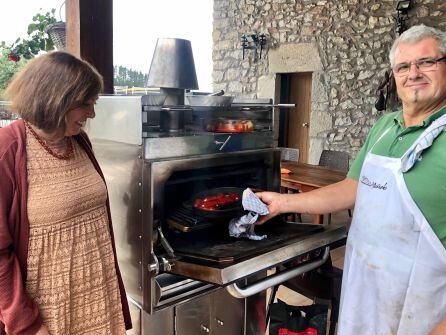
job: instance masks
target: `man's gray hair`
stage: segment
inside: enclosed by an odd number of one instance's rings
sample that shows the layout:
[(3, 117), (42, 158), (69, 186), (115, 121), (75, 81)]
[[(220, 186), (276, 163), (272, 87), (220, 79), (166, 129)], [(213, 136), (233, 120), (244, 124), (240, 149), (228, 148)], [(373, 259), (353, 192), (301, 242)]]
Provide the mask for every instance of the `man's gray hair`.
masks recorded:
[(389, 56), (390, 63), (392, 67), (395, 65), (395, 53), (397, 46), (401, 43), (413, 44), (418, 42), (427, 38), (432, 38), (437, 40), (440, 52), (444, 55), (446, 55), (446, 33), (438, 29), (420, 24), (422, 25), (417, 25), (410, 28), (400, 35), (394, 42), (392, 46), (390, 51)]

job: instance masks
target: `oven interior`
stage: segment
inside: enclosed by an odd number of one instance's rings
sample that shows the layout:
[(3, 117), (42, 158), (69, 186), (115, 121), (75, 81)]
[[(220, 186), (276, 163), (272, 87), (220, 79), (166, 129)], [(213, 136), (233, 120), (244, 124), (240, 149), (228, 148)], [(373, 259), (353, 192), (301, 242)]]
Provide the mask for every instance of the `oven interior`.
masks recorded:
[[(194, 262), (209, 264), (217, 267), (221, 267), (253, 257), (285, 245), (302, 236), (317, 232), (324, 228), (321, 226), (290, 223), (279, 217), (255, 228), (257, 235), (267, 235), (267, 239), (256, 241), (247, 239), (230, 237), (228, 231), (228, 224), (232, 217), (204, 217), (184, 204), (191, 201), (195, 195), (205, 190), (226, 187), (250, 188), (256, 190), (273, 190), (271, 181), (273, 173), (270, 171), (269, 164), (260, 158), (245, 162), (241, 162), (232, 165), (212, 166), (173, 172), (164, 184), (164, 218), (161, 222), (164, 235), (176, 255)], [(160, 246), (158, 252), (162, 252), (164, 247)], [(246, 214), (242, 212), (237, 217)]]

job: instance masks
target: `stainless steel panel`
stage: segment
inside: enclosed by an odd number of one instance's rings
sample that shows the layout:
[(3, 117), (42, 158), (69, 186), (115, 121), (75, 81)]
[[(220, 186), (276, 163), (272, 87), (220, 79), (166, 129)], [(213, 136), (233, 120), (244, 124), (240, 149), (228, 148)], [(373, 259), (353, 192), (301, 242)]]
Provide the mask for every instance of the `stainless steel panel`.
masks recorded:
[[(133, 145), (112, 141), (93, 139), (93, 148), (106, 180), (109, 196), (113, 227), (118, 261), (127, 293), (138, 303), (142, 305), (142, 269), (141, 265), (143, 260), (142, 233), (142, 216), (140, 210), (142, 206), (142, 187), (141, 180), (142, 160), (137, 157), (141, 155), (141, 146)], [(151, 236), (147, 236), (146, 245), (150, 246)]]
[(210, 333), (210, 317), (211, 295), (207, 295), (176, 307), (176, 335), (197, 335), (201, 334), (206, 335)]
[(90, 120), (87, 126), (87, 131), (91, 139), (103, 139), (130, 144), (142, 145), (142, 115), (141, 96), (111, 96), (101, 95), (98, 100), (95, 106), (96, 115), (94, 119)]
[(165, 273), (159, 275), (154, 279), (157, 287), (157, 298), (155, 303), (157, 310), (170, 306), (186, 302), (191, 299), (204, 294), (212, 290), (215, 290), (215, 286), (210, 284), (205, 283)]
[(129, 301), (129, 306), (132, 323), (132, 329), (127, 331), (125, 335), (141, 335), (141, 318), (142, 310), (136, 305)]
[(212, 294), (212, 310), (210, 324), (212, 334), (217, 335), (245, 335), (244, 327), (246, 299), (237, 299), (229, 295), (226, 290), (219, 290)]
[(325, 246), (340, 240), (346, 237), (347, 231), (344, 223), (325, 225), (325, 230), (314, 234), (296, 239), (293, 243), (244, 261), (224, 267), (214, 267), (207, 265), (195, 264), (182, 259), (174, 260), (171, 272), (191, 278), (221, 285), (225, 285), (262, 270), (265, 270), (292, 259), (297, 256), (318, 248)]
[(152, 178), (152, 169), (151, 165), (146, 164), (140, 155), (143, 164), (142, 171), (142, 204), (140, 210), (142, 218), (142, 234), (141, 238), (142, 242), (142, 263), (141, 267), (142, 271), (143, 306), (144, 312), (153, 313), (153, 309), (157, 302), (158, 301), (157, 286), (155, 282), (155, 277), (158, 273), (158, 267), (154, 271), (151, 265), (158, 264), (158, 260), (153, 251), (153, 235), (155, 226), (154, 219), (154, 192)]
[(144, 158), (150, 160), (181, 157), (185, 157), (208, 154), (233, 152), (258, 149), (273, 148), (273, 139), (272, 132), (268, 131), (260, 132), (232, 134), (216, 134), (212, 133), (206, 134), (202, 134), (195, 136), (177, 136), (150, 138), (144, 138)]
[(150, 315), (142, 310), (142, 335), (175, 335), (175, 310), (172, 306), (172, 308), (167, 309), (157, 312), (156, 315)]

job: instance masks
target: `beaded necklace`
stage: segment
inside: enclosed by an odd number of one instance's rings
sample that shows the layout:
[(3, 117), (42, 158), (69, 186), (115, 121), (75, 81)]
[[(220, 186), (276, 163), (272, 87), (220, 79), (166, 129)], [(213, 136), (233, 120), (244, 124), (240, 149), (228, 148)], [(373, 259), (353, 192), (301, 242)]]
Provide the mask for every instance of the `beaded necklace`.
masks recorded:
[(49, 146), (45, 140), (41, 139), (28, 122), (24, 121), (24, 124), (34, 137), (46, 151), (54, 157), (63, 160), (68, 160), (73, 156), (74, 152), (74, 147), (70, 137), (66, 137), (67, 147), (67, 151), (63, 154), (59, 154), (49, 147)]

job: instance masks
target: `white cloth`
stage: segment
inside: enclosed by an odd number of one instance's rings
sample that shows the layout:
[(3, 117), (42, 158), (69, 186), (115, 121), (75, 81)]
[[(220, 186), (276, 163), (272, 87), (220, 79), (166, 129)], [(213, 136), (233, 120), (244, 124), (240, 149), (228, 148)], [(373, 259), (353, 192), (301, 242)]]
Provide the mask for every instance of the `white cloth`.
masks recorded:
[(407, 153), (402, 159), (402, 171), (407, 172), (414, 165), (416, 161), (421, 159), (421, 155), (422, 151), (432, 145), (432, 143), (434, 140), (441, 132), (446, 130), (446, 125), (441, 116), (439, 119), (433, 121), (420, 137), (411, 147), (407, 152)]
[(257, 220), (259, 215), (267, 215), (269, 212), (268, 208), (255, 194), (250, 188), (244, 190), (242, 198), (242, 203), (244, 210), (250, 211), (249, 213), (239, 218), (235, 218), (230, 221), (229, 226), (229, 235), (238, 238), (245, 237), (252, 240), (260, 240), (265, 239), (268, 235), (257, 235), (254, 230), (255, 225), (254, 224)]
[(439, 118), (436, 127), (428, 127), (415, 143), (402, 158), (390, 158), (369, 153), (364, 162), (359, 181), (354, 215), (347, 242), (342, 286), (341, 305), (338, 329), (338, 335), (385, 335), (428, 334), (430, 330), (446, 316), (446, 250), (413, 200), (405, 184), (403, 169), (410, 169), (417, 160), (406, 156), (421, 154), (422, 150), (433, 144), (434, 137), (440, 134), (438, 125), (446, 125), (446, 115)]

